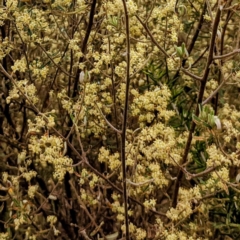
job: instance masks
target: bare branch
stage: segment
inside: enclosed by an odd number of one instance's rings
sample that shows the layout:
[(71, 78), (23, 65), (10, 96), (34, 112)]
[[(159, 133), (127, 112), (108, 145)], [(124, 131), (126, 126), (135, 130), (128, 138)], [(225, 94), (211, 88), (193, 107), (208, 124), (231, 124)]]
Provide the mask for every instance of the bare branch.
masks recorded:
[[(220, 21), (221, 11), (219, 7), (217, 10), (212, 29), (212, 33), (211, 35), (209, 51), (206, 65), (201, 83), (200, 90), (199, 89), (198, 99), (197, 103), (200, 104), (202, 101), (206, 85), (210, 70), (210, 66), (213, 60), (213, 56), (215, 45), (215, 41), (217, 34), (218, 26)], [(184, 154), (181, 163), (181, 165), (185, 163), (186, 163), (188, 154), (189, 153), (192, 141), (193, 134), (195, 130), (196, 124), (192, 122), (187, 142), (185, 148)], [(175, 183), (173, 196), (172, 205), (175, 208), (177, 204), (178, 192), (179, 192), (180, 182), (183, 176), (183, 171), (179, 170), (176, 182)], [(195, 112), (195, 115), (198, 116), (199, 114), (199, 109), (197, 105)]]
[(217, 59), (222, 59), (230, 57), (236, 54), (240, 53), (240, 49), (235, 49), (234, 51), (223, 55), (218, 56), (214, 56), (213, 58), (214, 60)]
[(228, 79), (224, 79), (220, 84), (213, 92), (207, 99), (202, 102), (202, 105), (204, 105), (208, 103), (219, 91), (224, 85), (230, 77), (231, 76), (233, 75), (231, 74), (226, 78)]
[(185, 69), (183, 68), (181, 68), (182, 72), (183, 72), (187, 75), (198, 81), (202, 81), (202, 77), (200, 77), (191, 73)]
[(152, 41), (165, 56), (169, 58), (171, 57), (159, 44), (155, 39), (152, 34), (148, 28), (146, 23), (145, 23), (140, 19), (138, 15), (136, 15), (136, 17), (142, 25), (148, 34)]
[(105, 121), (108, 125), (108, 126), (118, 133), (120, 134), (123, 132), (119, 130), (112, 125), (106, 118), (99, 107), (98, 106), (96, 102), (95, 104), (98, 109), (98, 110), (104, 119)]
[(126, 233), (125, 231), (126, 240), (130, 240), (129, 226), (128, 217), (128, 200), (127, 187), (126, 166), (126, 150), (125, 152), (126, 144), (126, 139), (127, 121), (128, 113), (129, 97), (130, 77), (130, 40), (129, 19), (128, 11), (127, 7), (126, 0), (122, 0), (123, 5), (124, 9), (125, 20), (126, 34), (126, 64), (127, 62), (126, 71), (126, 85), (125, 100), (124, 105), (123, 120), (122, 124), (121, 141), (121, 153), (122, 171), (123, 191), (124, 207), (125, 227)]

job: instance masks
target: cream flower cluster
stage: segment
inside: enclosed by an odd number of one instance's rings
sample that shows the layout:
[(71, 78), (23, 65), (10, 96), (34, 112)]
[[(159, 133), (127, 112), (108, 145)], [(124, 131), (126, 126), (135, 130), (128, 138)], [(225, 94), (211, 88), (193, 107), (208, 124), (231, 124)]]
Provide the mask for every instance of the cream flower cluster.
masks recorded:
[(38, 185), (32, 185), (28, 187), (28, 196), (33, 199), (38, 188)]
[(205, 185), (203, 187), (202, 185), (202, 190), (208, 193), (212, 193), (218, 190), (219, 189), (221, 189), (228, 193), (228, 189), (227, 182), (229, 182), (229, 170), (225, 167), (223, 167), (221, 168), (215, 172), (211, 173), (211, 175), (209, 179), (207, 180)]
[[(7, 103), (9, 103), (13, 100), (16, 100), (23, 99), (23, 97), (22, 93), (27, 97), (27, 102), (30, 104), (36, 104), (39, 100), (36, 93), (37, 92), (36, 88), (34, 84), (29, 84), (29, 82), (25, 79), (26, 80), (17, 81), (13, 88), (13, 89), (10, 90), (9, 95), (6, 100)], [(31, 102), (28, 101), (29, 99)]]
[(207, 148), (206, 150), (209, 156), (208, 157), (207, 162), (207, 166), (209, 167), (213, 166), (217, 166), (230, 165), (231, 164), (231, 160), (226, 157), (221, 151), (220, 149), (216, 147), (217, 146), (213, 144), (208, 147)]
[[(63, 143), (61, 139), (55, 136), (50, 136), (44, 135), (40, 137), (42, 138), (35, 137), (37, 136), (32, 136), (30, 139), (29, 145), (29, 149), (32, 155), (37, 154), (38, 158), (35, 162), (36, 164), (40, 164), (45, 170), (48, 168), (49, 164), (54, 167), (54, 171), (53, 174), (54, 178), (58, 179), (58, 180), (62, 181), (66, 173), (67, 172), (71, 173), (73, 172), (73, 168), (71, 167), (72, 163), (72, 159), (62, 155), (63, 147)], [(51, 168), (49, 168), (49, 173), (51, 172)]]
[(121, 165), (120, 156), (118, 152), (114, 153), (115, 154), (110, 154), (110, 151), (106, 149), (103, 147), (101, 147), (99, 152), (98, 159), (99, 162), (103, 163), (103, 162), (107, 164), (111, 171), (116, 171)]
[(97, 204), (98, 204), (98, 200), (97, 200), (96, 196), (93, 195), (90, 191), (86, 190), (83, 188), (81, 188), (80, 191), (80, 196), (82, 200), (86, 205), (87, 206), (93, 206)]
[[(0, 51), (0, 60), (2, 60), (6, 55), (10, 53), (10, 51), (14, 48), (13, 44), (9, 39), (8, 37), (3, 38), (5, 39), (0, 38), (1, 42)], [(0, 19), (0, 23), (1, 25), (1, 21)]]
[[(195, 187), (189, 189), (181, 188), (179, 190), (179, 197), (178, 202), (176, 208), (170, 208), (167, 212), (166, 214), (168, 218), (172, 220), (174, 222), (188, 218), (193, 211), (192, 204), (192, 203), (197, 201), (201, 199), (202, 195), (201, 193), (202, 191), (200, 187), (199, 186), (195, 186)], [(186, 237), (184, 232), (180, 233), (182, 234)], [(187, 238), (182, 238), (185, 239)]]
[(156, 121), (163, 121), (167, 122), (171, 117), (175, 115), (174, 111), (170, 110), (167, 109), (168, 104), (171, 96), (171, 94), (169, 90), (166, 86), (162, 86), (161, 88), (156, 88), (152, 91), (147, 91), (143, 94), (139, 94), (138, 90), (133, 89), (132, 88), (131, 93), (134, 97), (133, 103), (131, 106), (131, 114), (134, 116), (138, 116), (140, 127), (144, 127), (148, 123), (150, 123), (156, 119)]
[(84, 83), (83, 90), (78, 99), (73, 105), (73, 103), (70, 98), (66, 95), (66, 91), (62, 91), (62, 92), (58, 94), (58, 97), (61, 101), (63, 108), (67, 110), (77, 126), (82, 126), (84, 130), (80, 133), (83, 138), (93, 133), (96, 137), (102, 135), (106, 130), (106, 124), (104, 118), (107, 114), (111, 113), (111, 109), (113, 101), (112, 102), (112, 97), (108, 91), (103, 91), (111, 85), (111, 81), (109, 78), (105, 78), (102, 85), (95, 83), (90, 83), (88, 82)]
[(44, 63), (43, 62), (34, 60), (34, 61), (31, 62), (30, 69), (32, 72), (32, 77), (37, 80), (41, 80), (46, 79), (47, 75), (49, 71), (49, 67), (48, 66), (44, 66)]
[(206, 88), (204, 94), (204, 98), (210, 97), (209, 96), (218, 86), (218, 84), (216, 80), (214, 79), (212, 79), (208, 81), (206, 85)]
[(93, 173), (88, 171), (85, 168), (81, 171), (79, 183), (81, 186), (81, 188), (84, 184), (90, 185), (88, 186), (92, 189), (94, 189), (94, 187), (98, 185), (99, 181), (99, 179), (97, 175)]

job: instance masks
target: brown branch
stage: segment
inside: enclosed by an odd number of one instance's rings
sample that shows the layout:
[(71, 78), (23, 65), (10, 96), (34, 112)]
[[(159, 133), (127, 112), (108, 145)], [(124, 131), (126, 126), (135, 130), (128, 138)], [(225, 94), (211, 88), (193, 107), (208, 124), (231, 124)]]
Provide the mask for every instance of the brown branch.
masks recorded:
[(129, 224), (128, 219), (128, 201), (127, 186), (126, 165), (126, 136), (127, 124), (128, 112), (129, 98), (130, 78), (130, 35), (129, 22), (129, 18), (126, 0), (122, 0), (124, 11), (125, 18), (126, 36), (126, 64), (127, 62), (126, 71), (126, 85), (125, 98), (123, 114), (123, 118), (121, 136), (121, 153), (122, 173), (123, 192), (124, 206), (125, 230), (125, 234), (126, 240), (130, 240)]
[(76, 77), (71, 75), (59, 65), (55, 63), (55, 62), (52, 58), (47, 52), (41, 45), (41, 44), (35, 42), (42, 50), (54, 65), (64, 73), (68, 76), (72, 78)]
[(186, 175), (186, 179), (189, 180), (191, 180), (193, 178), (201, 177), (215, 170), (216, 168), (217, 170), (217, 166), (213, 166), (208, 168), (201, 172), (196, 174), (193, 174), (189, 172), (177, 162), (175, 160), (171, 155), (172, 154), (169, 154), (170, 158), (174, 161), (177, 166), (178, 164), (179, 170), (180, 168), (182, 172)]
[[(83, 163), (89, 168), (98, 176), (104, 180), (114, 189), (118, 192), (122, 194), (123, 194), (123, 189), (122, 189), (118, 187), (114, 184), (107, 178), (102, 174), (96, 170), (93, 166), (90, 165), (90, 163), (86, 162)], [(129, 199), (133, 202), (139, 205), (144, 209), (145, 207), (143, 204), (136, 199), (132, 197), (128, 196)], [(166, 218), (166, 214), (158, 211), (152, 210), (150, 209), (149, 211), (155, 214), (161, 216), (165, 216)]]
[(206, 9), (206, 4), (205, 2), (203, 9), (203, 10), (201, 14), (200, 18), (198, 22), (198, 24), (196, 28), (196, 30), (192, 38), (192, 40), (188, 47), (187, 46), (187, 50), (189, 54), (190, 55), (193, 49), (195, 44), (198, 37), (204, 21), (204, 16)]
[[(189, 55), (190, 55), (193, 49), (200, 32), (204, 21), (204, 16), (206, 9), (206, 3), (205, 3), (197, 26), (191, 41), (188, 47), (187, 46), (187, 51)], [(196, 62), (198, 62), (202, 57), (205, 53), (205, 50), (192, 65), (191, 67), (193, 67)], [(182, 69), (185, 66), (187, 59), (183, 59), (182, 64)], [(181, 68), (180, 68), (176, 73), (174, 77), (175, 80), (178, 76)], [(195, 6), (189, 1), (193, 8)], [(197, 80), (199, 79), (194, 78)], [(197, 75), (196, 77), (198, 78)]]
[(120, 134), (122, 134), (122, 131), (119, 130), (110, 123), (106, 118), (99, 107), (98, 106), (96, 102), (95, 104), (99, 112), (104, 119), (107, 124), (111, 129)]
[[(200, 87), (197, 103), (198, 103), (195, 111), (195, 115), (198, 116), (199, 114), (199, 109), (198, 104), (201, 104), (202, 102), (203, 97), (207, 80), (210, 70), (210, 66), (213, 60), (214, 49), (215, 45), (215, 41), (217, 33), (219, 23), (220, 21), (221, 11), (218, 7), (213, 25), (211, 37), (210, 41), (210, 45), (209, 52), (206, 65)], [(188, 154), (190, 150), (191, 145), (194, 131), (195, 131), (196, 124), (192, 121), (191, 127), (190, 130), (184, 152), (182, 160), (180, 165), (182, 165), (186, 163)], [(181, 180), (183, 176), (183, 172), (179, 169), (176, 182), (175, 183), (173, 195), (172, 199), (172, 207), (176, 208), (178, 195)]]
[(31, 74), (29, 61), (28, 57), (26, 53), (26, 43), (24, 42), (22, 37), (19, 31), (18, 30), (17, 26), (14, 22), (15, 28), (16, 30), (22, 43), (23, 47), (23, 52), (26, 62), (28, 70), (29, 79), (32, 84), (33, 82)]
[(215, 59), (213, 60), (218, 59), (222, 59), (230, 57), (236, 54), (240, 53), (240, 49), (235, 49), (234, 51), (223, 55), (217, 56), (212, 57)]
[[(202, 105), (204, 105), (208, 103), (214, 96), (218, 94), (219, 91), (230, 77), (231, 76), (233, 75), (231, 74), (225, 79), (223, 79), (223, 80), (220, 84), (212, 93), (211, 95), (210, 93), (210, 96), (202, 102)], [(223, 75), (222, 76), (223, 78)]]
[(200, 77), (196, 75), (195, 75), (192, 73), (188, 71), (182, 67), (181, 69), (182, 71), (183, 72), (187, 75), (198, 81), (202, 81), (202, 77)]
[(202, 58), (209, 48), (209, 46), (207, 46), (199, 56), (194, 62), (192, 65), (192, 67), (196, 65)]
[[(97, 229), (98, 227), (98, 226), (94, 219), (91, 215), (86, 206), (79, 196), (79, 193), (78, 195), (77, 191), (72, 182), (72, 180), (69, 180), (69, 183), (75, 195), (80, 206), (84, 211), (90, 219), (93, 224)], [(101, 228), (98, 229), (101, 234), (104, 238), (105, 239), (106, 239), (104, 234)]]
[(147, 24), (144, 23), (138, 16), (139, 15), (135, 15), (136, 17), (142, 25), (148, 34), (152, 41), (158, 48), (166, 57), (170, 58), (170, 56), (159, 44), (155, 39), (152, 34), (148, 28)]
[[(79, 60), (79, 64), (83, 62), (84, 60), (84, 56), (86, 52), (87, 46), (88, 41), (89, 39), (93, 24), (94, 17), (95, 11), (97, 0), (93, 0), (92, 3), (89, 16), (89, 20), (86, 32), (81, 49), (81, 51), (83, 54), (83, 55)], [(79, 77), (81, 70), (84, 70), (78, 68), (75, 78), (74, 83), (74, 87), (72, 97), (74, 98), (76, 96), (78, 91), (77, 92), (78, 87)]]

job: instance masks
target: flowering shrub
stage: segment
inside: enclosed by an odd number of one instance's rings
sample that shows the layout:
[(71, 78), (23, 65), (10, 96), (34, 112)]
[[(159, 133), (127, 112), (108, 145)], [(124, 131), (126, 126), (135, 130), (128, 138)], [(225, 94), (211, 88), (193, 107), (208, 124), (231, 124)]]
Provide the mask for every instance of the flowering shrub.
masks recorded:
[(239, 186), (240, 174), (239, 148), (240, 126), (239, 79), (240, 75), (239, 54), (239, 3), (235, 1), (223, 1), (131, 0), (74, 1), (62, 0), (49, 1), (7, 0), (1, 2), (0, 15), (1, 38), (0, 53), (1, 99), (0, 156), (1, 172), (0, 189), (0, 239), (130, 239), (200, 239), (219, 239), (226, 236), (230, 239), (239, 239), (240, 215)]

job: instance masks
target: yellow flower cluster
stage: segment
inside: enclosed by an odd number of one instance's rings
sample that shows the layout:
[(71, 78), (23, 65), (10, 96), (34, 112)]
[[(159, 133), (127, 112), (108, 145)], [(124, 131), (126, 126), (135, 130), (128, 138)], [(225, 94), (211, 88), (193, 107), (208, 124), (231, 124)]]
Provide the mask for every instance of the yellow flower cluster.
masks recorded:
[(38, 188), (38, 185), (32, 185), (28, 187), (28, 196), (33, 199)]
[[(68, 112), (71, 116), (77, 126), (83, 126), (85, 130), (80, 133), (82, 138), (84, 138), (89, 135), (93, 133), (96, 137), (101, 135), (106, 130), (106, 126), (105, 121), (103, 115), (110, 113), (111, 111), (112, 98), (109, 92), (101, 91), (102, 89), (106, 89), (111, 83), (109, 78), (103, 81), (104, 85), (99, 85), (101, 84), (85, 82), (83, 89), (83, 93), (80, 95), (78, 100), (73, 104), (72, 102), (66, 94), (66, 91), (62, 91), (62, 92), (58, 94), (58, 97), (61, 101), (63, 106)], [(101, 101), (98, 100), (101, 99)]]
[(30, 100), (32, 104), (36, 104), (39, 100), (36, 93), (37, 92), (36, 88), (34, 84), (29, 84), (29, 82), (25, 79), (26, 80), (17, 81), (12, 90), (10, 90), (9, 95), (6, 100), (7, 103), (9, 103), (14, 100), (18, 100), (23, 98), (22, 92), (27, 98), (27, 103), (29, 99)]
[(107, 13), (110, 15), (118, 15), (119, 11), (123, 11), (122, 4), (121, 0), (111, 1), (105, 0), (103, 3), (102, 7), (104, 8), (101, 10), (107, 10)]
[(219, 189), (221, 189), (227, 192), (228, 192), (227, 182), (229, 182), (229, 170), (225, 167), (223, 167), (218, 170), (214, 172), (212, 172), (210, 177), (207, 181), (206, 183), (202, 188), (202, 190), (209, 192), (207, 193), (212, 193), (218, 190)]
[(8, 173), (7, 172), (3, 172), (2, 175), (2, 181), (5, 183), (7, 181), (8, 177)]
[(99, 149), (98, 161), (102, 163), (104, 162), (110, 169), (111, 171), (115, 171), (118, 170), (121, 165), (120, 156), (118, 152), (114, 153), (115, 154), (111, 154), (109, 153), (111, 152), (103, 147)]
[(47, 215), (47, 221), (50, 225), (53, 230), (55, 236), (59, 236), (57, 235), (61, 232), (60, 231), (56, 229), (54, 224), (57, 222), (57, 217), (53, 215), (49, 215), (48, 217)]
[(204, 98), (205, 98), (209, 97), (214, 90), (218, 87), (218, 82), (214, 79), (212, 79), (207, 82), (204, 94)]
[(88, 171), (84, 168), (85, 169), (82, 169), (80, 176), (79, 184), (82, 186), (87, 183), (88, 183), (90, 188), (93, 189), (94, 189), (95, 186), (98, 185), (99, 181), (99, 179), (97, 175), (93, 173)]
[(149, 199), (145, 200), (146, 201), (142, 204), (147, 208), (145, 209), (155, 209), (156, 201), (156, 199)]
[(134, 116), (138, 116), (139, 121), (140, 123), (140, 127), (143, 127), (147, 125), (147, 123), (151, 123), (156, 117), (156, 122), (160, 120), (161, 121), (167, 122), (171, 117), (175, 115), (175, 112), (167, 109), (168, 101), (170, 100), (171, 94), (167, 86), (164, 85), (160, 88), (156, 88), (152, 91), (147, 91), (143, 94), (140, 95), (135, 89), (131, 90), (131, 92), (134, 97), (133, 104), (132, 102), (131, 109), (131, 114)]
[(97, 204), (98, 202), (98, 201), (95, 196), (94, 197), (92, 193), (91, 195), (91, 192), (87, 190), (87, 192), (85, 189), (81, 188), (80, 191), (80, 196), (83, 201), (86, 205), (87, 206), (93, 206)]
[[(173, 128), (165, 126), (165, 125), (161, 123), (156, 123), (158, 124), (155, 124), (151, 127), (145, 127), (139, 134), (138, 139), (139, 145), (139, 149), (141, 149), (141, 151), (145, 156), (148, 161), (153, 160), (163, 161), (167, 164), (173, 164), (173, 162), (169, 156), (171, 150), (171, 154), (178, 153), (178, 149), (176, 147), (176, 138), (175, 133)], [(176, 156), (178, 155), (174, 156), (176, 157), (175, 161), (179, 162), (180, 158)]]
[(33, 120), (35, 121), (30, 121), (32, 120), (28, 119), (28, 132), (29, 134), (33, 133), (37, 132), (35, 133), (41, 132), (41, 130), (45, 129), (46, 124), (42, 117), (43, 116), (38, 116)]
[(213, 144), (208, 147), (207, 148), (206, 150), (209, 156), (207, 160), (207, 165), (208, 167), (217, 166), (229, 165), (231, 164), (231, 160), (226, 157), (221, 151), (221, 150), (217, 148), (215, 144)]
[[(142, 240), (142, 239), (146, 239), (147, 238), (147, 234), (146, 230), (145, 230), (141, 228), (137, 228), (131, 221), (129, 224), (129, 228), (130, 236), (131, 234), (132, 238)], [(127, 231), (125, 229), (125, 225), (121, 225), (123, 226), (121, 228), (123, 232)]]
[(8, 11), (14, 11), (16, 8), (18, 4), (18, 1), (16, 0), (7, 0), (6, 2), (6, 6)]
[(170, 209), (167, 213), (168, 218), (172, 220), (172, 221), (176, 221), (184, 219), (189, 216), (192, 212), (192, 201), (195, 200), (201, 199), (202, 195), (201, 196), (201, 191), (199, 186), (194, 187), (189, 189), (181, 188), (179, 190), (179, 197), (178, 202), (176, 208), (170, 208)]
[(178, 221), (178, 220), (187, 218), (192, 213), (192, 209), (191, 202), (189, 200), (186, 202), (180, 200), (177, 205), (176, 208), (170, 208), (170, 209), (166, 214), (167, 217), (173, 221)]
[(62, 8), (67, 7), (65, 8), (69, 7), (72, 2), (69, 0), (56, 0), (55, 2), (51, 4), (53, 8), (57, 8), (61, 7)]
[[(62, 156), (63, 147), (63, 143), (61, 139), (59, 138), (60, 137), (43, 135), (40, 139), (35, 136), (30, 137), (29, 148), (30, 152), (31, 150), (32, 155), (37, 154), (38, 158), (35, 162), (41, 166), (46, 170), (48, 165), (49, 164), (54, 167), (54, 171), (53, 174), (54, 178), (58, 179), (58, 180), (62, 181), (66, 172), (70, 172), (71, 173), (73, 172), (73, 168), (71, 167), (72, 163), (72, 159), (66, 156)], [(51, 168), (49, 168), (49, 171), (51, 171)]]
[(177, 57), (172, 58), (174, 57), (170, 57), (167, 59), (168, 69), (171, 71), (177, 71), (175, 70), (179, 69), (180, 65), (180, 59), (181, 58)]
[(53, 215), (49, 215), (48, 217), (47, 215), (47, 222), (49, 222), (51, 226), (55, 224), (57, 221), (57, 217)]
[(40, 61), (32, 61), (30, 67), (31, 72), (32, 70), (32, 77), (37, 80), (41, 80), (46, 79), (47, 75), (49, 71), (49, 67), (43, 65), (45, 64)]
[(57, 99), (60, 99), (62, 106), (69, 114), (73, 114), (73, 104), (71, 100), (67, 95), (65, 90), (61, 91), (63, 92), (58, 93), (57, 97), (59, 98)]
[(8, 232), (4, 233), (0, 233), (0, 239), (4, 240), (8, 240), (10, 237), (8, 233)]
[[(0, 60), (2, 60), (6, 55), (10, 53), (10, 52), (14, 47), (13, 48), (13, 44), (10, 40), (9, 42), (9, 38), (7, 37), (3, 38), (5, 39), (0, 38), (1, 43), (0, 50)], [(1, 14), (1, 8), (0, 10), (0, 16)], [(0, 26), (1, 24), (1, 19), (0, 21)]]
[[(219, 111), (219, 115), (223, 120), (225, 126), (225, 130), (229, 132), (227, 133), (231, 135), (229, 136), (236, 136), (239, 134), (240, 124), (240, 113), (234, 106), (230, 106), (227, 102)], [(233, 125), (234, 123), (234, 127)]]
[(30, 170), (30, 171), (22, 173), (22, 176), (29, 182), (30, 182), (32, 178), (36, 177), (37, 173), (36, 171)]

